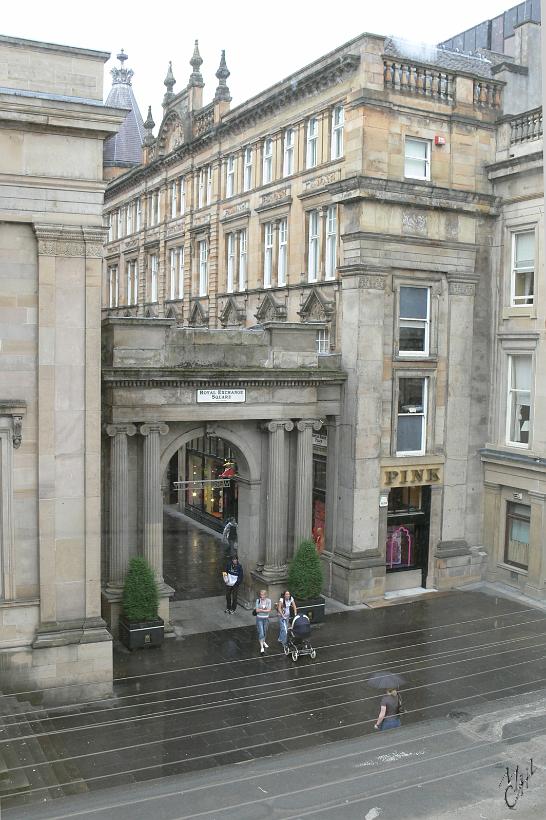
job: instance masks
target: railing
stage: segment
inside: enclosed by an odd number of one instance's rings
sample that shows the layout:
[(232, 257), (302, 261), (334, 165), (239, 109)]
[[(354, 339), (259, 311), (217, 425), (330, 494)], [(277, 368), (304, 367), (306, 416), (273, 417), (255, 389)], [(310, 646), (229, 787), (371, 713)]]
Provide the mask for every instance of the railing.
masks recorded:
[(446, 102), (454, 101), (454, 75), (437, 69), (406, 62), (402, 62), (384, 58), (384, 83), (385, 87), (393, 90), (426, 96)]
[(214, 108), (213, 104), (209, 104), (198, 113), (194, 115), (193, 125), (194, 123), (194, 135), (199, 136), (209, 130), (214, 124)]
[(497, 109), (501, 107), (501, 95), (502, 87), (500, 84), (483, 80), (474, 80), (474, 105)]
[(543, 134), (542, 106), (514, 117), (510, 122), (510, 127), (511, 131), (510, 138), (510, 144), (516, 144), (539, 139)]

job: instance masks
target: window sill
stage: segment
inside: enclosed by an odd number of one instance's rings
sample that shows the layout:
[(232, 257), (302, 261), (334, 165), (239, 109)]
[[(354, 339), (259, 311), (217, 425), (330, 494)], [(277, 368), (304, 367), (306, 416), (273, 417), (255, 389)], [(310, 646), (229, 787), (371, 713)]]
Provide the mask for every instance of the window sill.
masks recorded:
[(536, 310), (534, 306), (512, 306), (508, 307), (504, 307), (502, 311), (502, 320), (515, 317), (522, 318), (536, 319)]
[(509, 564), (502, 562), (497, 562), (497, 568), (512, 572), (522, 575), (528, 576), (528, 570)]
[(399, 353), (393, 356), (393, 361), (400, 363), (408, 363), (431, 364), (437, 364), (438, 360), (437, 354), (409, 354), (403, 355)]

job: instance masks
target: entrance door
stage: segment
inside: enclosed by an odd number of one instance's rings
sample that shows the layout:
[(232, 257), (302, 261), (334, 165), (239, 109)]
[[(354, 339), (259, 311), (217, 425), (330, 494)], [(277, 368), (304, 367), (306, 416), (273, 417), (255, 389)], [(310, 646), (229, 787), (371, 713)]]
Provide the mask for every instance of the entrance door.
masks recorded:
[(386, 566), (387, 573), (408, 573), (407, 586), (401, 577), (397, 588), (414, 587), (416, 578), (423, 588), (426, 584), (428, 565), (430, 511), (430, 487), (398, 487), (390, 490), (389, 497), (387, 525)]

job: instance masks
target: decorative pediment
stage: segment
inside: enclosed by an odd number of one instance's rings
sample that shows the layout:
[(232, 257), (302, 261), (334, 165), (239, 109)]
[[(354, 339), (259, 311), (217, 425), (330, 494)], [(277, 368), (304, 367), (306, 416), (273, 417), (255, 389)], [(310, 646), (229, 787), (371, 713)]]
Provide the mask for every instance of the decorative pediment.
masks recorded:
[(209, 320), (208, 314), (203, 307), (199, 301), (195, 301), (191, 310), (188, 322), (190, 326), (194, 327), (201, 326), (208, 326)]
[(239, 326), (245, 323), (246, 313), (244, 307), (240, 307), (237, 303), (234, 297), (230, 296), (226, 301), (220, 314), (220, 321), (223, 327), (232, 326)]
[(157, 144), (160, 154), (169, 154), (185, 142), (184, 130), (184, 126), (179, 116), (176, 112), (172, 111), (166, 116), (161, 125), (157, 140)]
[(330, 321), (334, 312), (334, 302), (330, 300), (325, 300), (318, 288), (312, 288), (305, 299), (299, 312), (302, 322)]
[(145, 318), (157, 318), (158, 315), (156, 306), (154, 305), (150, 305), (152, 306), (147, 306), (145, 310)]
[(181, 323), (183, 315), (182, 306), (177, 304), (170, 304), (166, 309), (165, 314), (165, 318), (172, 319), (176, 320), (177, 323)]
[(255, 317), (260, 324), (269, 321), (286, 321), (287, 311), (285, 304), (281, 304), (275, 300), (271, 293), (266, 293), (256, 312)]

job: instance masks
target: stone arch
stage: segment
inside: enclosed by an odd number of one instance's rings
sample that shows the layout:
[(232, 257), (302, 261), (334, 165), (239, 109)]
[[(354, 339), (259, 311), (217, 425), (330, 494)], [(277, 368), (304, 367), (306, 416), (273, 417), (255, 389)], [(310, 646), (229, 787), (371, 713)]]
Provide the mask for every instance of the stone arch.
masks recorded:
[(207, 431), (233, 444), (241, 454), (243, 458), (242, 466), (244, 471), (241, 475), (249, 481), (260, 481), (260, 469), (255, 454), (247, 445), (241, 435), (220, 423), (199, 424), (187, 430), (174, 437), (166, 446), (160, 458), (160, 464), (161, 476), (165, 473), (171, 458), (179, 449), (190, 441), (206, 434)]

